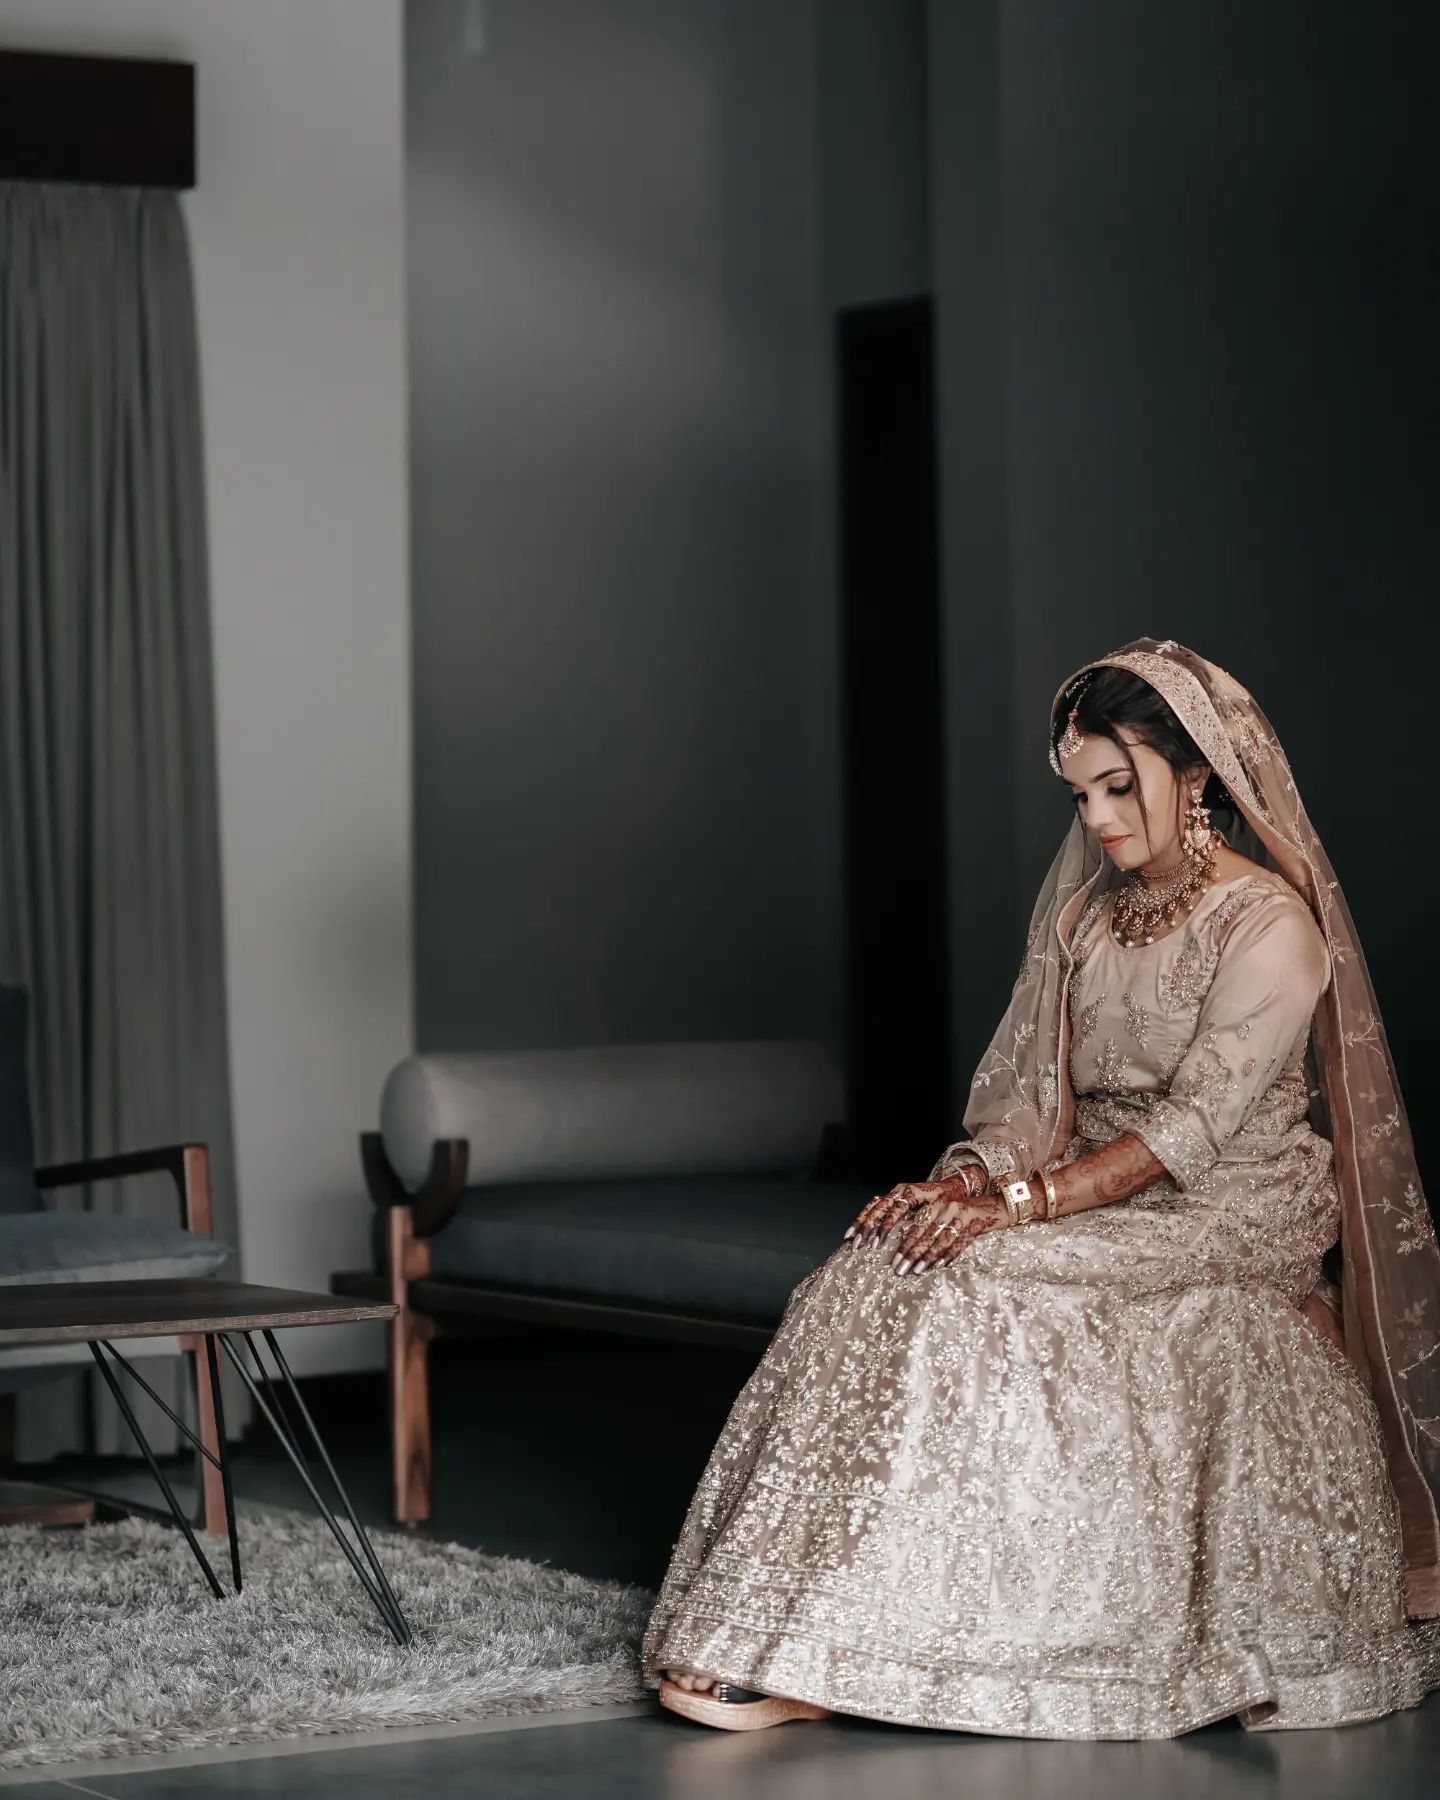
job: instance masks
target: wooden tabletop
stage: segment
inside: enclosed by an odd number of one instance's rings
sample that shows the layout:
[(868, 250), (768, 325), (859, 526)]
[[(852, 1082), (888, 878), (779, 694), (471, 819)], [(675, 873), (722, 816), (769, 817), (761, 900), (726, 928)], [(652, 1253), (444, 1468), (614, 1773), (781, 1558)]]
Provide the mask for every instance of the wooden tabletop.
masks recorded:
[(211, 1278), (184, 1278), (146, 1281), (0, 1284), (0, 1347), (300, 1326), (388, 1319), (398, 1310), (393, 1303), (366, 1301)]

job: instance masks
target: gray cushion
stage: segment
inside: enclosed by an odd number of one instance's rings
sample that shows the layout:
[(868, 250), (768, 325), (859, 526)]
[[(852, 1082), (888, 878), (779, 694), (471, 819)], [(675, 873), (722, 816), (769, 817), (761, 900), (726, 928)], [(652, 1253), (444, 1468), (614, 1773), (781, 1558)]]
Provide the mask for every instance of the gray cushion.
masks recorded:
[[(793, 1287), (832, 1253), (874, 1189), (857, 1184), (724, 1176), (500, 1185), (467, 1191), (453, 1220), (430, 1241), (434, 1278), (574, 1295), (729, 1318), (777, 1322)], [(383, 1257), (383, 1215), (374, 1223), (377, 1266)]]
[(38, 1211), (40, 1201), (33, 1177), (34, 1157), (27, 1073), (28, 995), (22, 987), (0, 986), (0, 1215)]
[(41, 1212), (0, 1218), (0, 1282), (29, 1284), (91, 1280), (157, 1279), (206, 1275), (217, 1269), (229, 1254), (227, 1246), (212, 1237), (157, 1222), (105, 1213)]

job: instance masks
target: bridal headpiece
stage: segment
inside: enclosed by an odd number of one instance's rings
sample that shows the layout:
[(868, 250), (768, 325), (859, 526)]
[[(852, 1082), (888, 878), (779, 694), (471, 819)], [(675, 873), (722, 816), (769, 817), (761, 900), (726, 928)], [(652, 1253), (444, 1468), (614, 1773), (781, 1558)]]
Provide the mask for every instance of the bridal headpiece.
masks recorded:
[[(1058, 741), (1058, 753), (1062, 756), (1072, 755), (1081, 748), (1085, 740), (1083, 735), (1078, 730), (1075, 723), (1078, 707), (1078, 702), (1070, 708), (1065, 730)], [(1057, 758), (1052, 752), (1052, 759), (1057, 773), (1062, 772)]]
[(1064, 774), (1058, 757), (1072, 755), (1079, 750), (1085, 741), (1083, 734), (1079, 731), (1076, 722), (1080, 698), (1094, 676), (1093, 672), (1081, 678), (1073, 690), (1073, 701), (1068, 714), (1065, 730), (1050, 751), (1049, 756), (1051, 767), (1058, 776)]

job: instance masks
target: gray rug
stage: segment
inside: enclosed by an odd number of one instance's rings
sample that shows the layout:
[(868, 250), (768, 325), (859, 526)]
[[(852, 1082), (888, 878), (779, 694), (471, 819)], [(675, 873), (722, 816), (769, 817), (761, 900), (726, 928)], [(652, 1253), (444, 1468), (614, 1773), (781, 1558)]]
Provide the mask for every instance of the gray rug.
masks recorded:
[[(655, 1596), (643, 1588), (585, 1578), (552, 1567), (387, 1531), (371, 1536), (416, 1638), (409, 1650), (396, 1646), (322, 1522), (267, 1509), (240, 1518), (244, 1591), (216, 1602), (178, 1531), (140, 1518), (76, 1530), (0, 1527), (0, 1768), (551, 1711), (641, 1698), (638, 1647)], [(223, 1539), (201, 1539), (228, 1590), (228, 1554)]]

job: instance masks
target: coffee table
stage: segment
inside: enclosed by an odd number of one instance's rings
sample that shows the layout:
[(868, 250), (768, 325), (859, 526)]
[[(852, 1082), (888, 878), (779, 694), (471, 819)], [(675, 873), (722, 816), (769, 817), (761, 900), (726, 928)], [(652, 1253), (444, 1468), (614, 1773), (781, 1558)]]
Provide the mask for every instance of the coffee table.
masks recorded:
[[(396, 1642), (407, 1646), (413, 1636), (381, 1564), (353, 1508), (275, 1337), (277, 1329), (369, 1320), (388, 1320), (397, 1310), (393, 1303), (360, 1301), (206, 1277), (162, 1280), (0, 1286), (0, 1348), (85, 1341), (217, 1600), (226, 1594), (153, 1452), (116, 1374), (123, 1369), (163, 1410), (200, 1454), (218, 1470), (222, 1481), (234, 1590), (240, 1592), (242, 1576), (230, 1468), (226, 1445), (217, 1346), (226, 1355), (295, 1468)], [(204, 1338), (209, 1387), (217, 1426), (217, 1458), (115, 1347), (115, 1340), (186, 1334)], [(298, 1415), (331, 1482), (340, 1507), (359, 1545), (352, 1544), (315, 1481), (289, 1413)], [(265, 1340), (279, 1378), (267, 1371), (254, 1342), (256, 1334)], [(239, 1338), (248, 1351), (253, 1373), (233, 1340)]]

